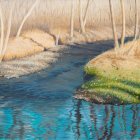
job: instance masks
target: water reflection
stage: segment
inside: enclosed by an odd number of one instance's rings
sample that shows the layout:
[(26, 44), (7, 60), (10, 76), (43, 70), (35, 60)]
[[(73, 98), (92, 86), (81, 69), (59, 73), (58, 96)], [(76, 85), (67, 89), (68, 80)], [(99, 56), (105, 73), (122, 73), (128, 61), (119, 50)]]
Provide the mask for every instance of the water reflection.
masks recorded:
[[(137, 105), (134, 105), (131, 107), (131, 109), (133, 113), (132, 118), (133, 121), (132, 121), (132, 133), (131, 134), (132, 139), (134, 139), (137, 134), (137, 130), (140, 129), (140, 127), (139, 126), (137, 126), (137, 117), (138, 117), (138, 113), (140, 113), (140, 112), (138, 112), (138, 106)], [(140, 119), (140, 118), (139, 118)], [(140, 124), (139, 125), (140, 125)], [(139, 128), (138, 128), (139, 127)]]
[(77, 139), (81, 140), (94, 139), (102, 140), (119, 139), (140, 139), (140, 105), (119, 106), (101, 105), (90, 104), (82, 101), (73, 100), (68, 100), (65, 105), (59, 105), (59, 107), (50, 103), (48, 109), (48, 103), (43, 102), (39, 102), (22, 104), (15, 104), (12, 107), (10, 104), (0, 108), (0, 138), (3, 139), (62, 139)]

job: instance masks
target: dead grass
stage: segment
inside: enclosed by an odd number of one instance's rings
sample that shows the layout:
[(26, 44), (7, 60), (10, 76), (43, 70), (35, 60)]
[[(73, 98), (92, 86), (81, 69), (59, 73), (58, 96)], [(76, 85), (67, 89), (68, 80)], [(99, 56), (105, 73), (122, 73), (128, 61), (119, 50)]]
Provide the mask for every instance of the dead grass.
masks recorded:
[[(73, 42), (76, 43), (83, 43), (87, 42), (87, 43), (104, 40), (108, 40), (112, 39), (112, 34), (111, 36), (112, 31), (110, 28), (106, 27), (102, 28), (97, 28), (94, 30), (87, 29), (87, 31), (85, 34), (81, 34), (79, 31), (75, 31), (74, 33), (74, 37), (72, 41), (70, 40), (68, 31), (64, 29), (60, 28), (52, 30), (51, 30), (49, 35), (48, 33), (38, 29), (33, 29), (28, 31), (24, 31), (24, 32), (21, 37), (15, 38), (10, 38), (7, 50), (3, 60), (9, 60), (16, 59), (32, 55), (36, 54), (36, 53), (44, 51), (46, 48), (46, 50), (55, 46), (55, 38), (58, 34), (60, 38), (59, 39), (60, 43), (64, 44), (68, 44)], [(133, 33), (133, 27), (131, 27), (130, 29), (129, 27), (129, 32), (127, 34), (127, 36), (131, 36)], [(128, 48), (132, 48), (130, 47), (135, 43), (128, 43)], [(118, 28), (118, 34), (121, 35), (120, 32), (121, 32), (121, 28)], [(139, 51), (134, 51), (138, 54)], [(50, 34), (53, 34), (53, 36), (51, 35)], [(138, 42), (137, 45), (138, 47)]]
[[(28, 30), (32, 28), (39, 28), (44, 30), (48, 30), (56, 28), (64, 28), (68, 30), (70, 30), (70, 25), (71, 5), (71, 1), (69, 0), (40, 0), (39, 3), (33, 11), (29, 18), (26, 22), (23, 28), (23, 30)], [(110, 19), (109, 4), (108, 0), (94, 0), (90, 5), (87, 16), (87, 27), (92, 27), (93, 29), (96, 27), (109, 26), (110, 24)], [(23, 0), (25, 1), (20, 0), (16, 0), (15, 10), (14, 11), (12, 21), (12, 34), (15, 35), (23, 19), (27, 13), (31, 6), (34, 2), (34, 0)], [(130, 25), (134, 25), (135, 19), (134, 21), (135, 15), (135, 7), (134, 0), (125, 0), (126, 20), (126, 24), (130, 26)], [(121, 16), (120, 11), (121, 13), (120, 6), (120, 1), (118, 0), (113, 0), (113, 2), (115, 9), (115, 15), (117, 23), (117, 25), (121, 24)], [(75, 15), (74, 20), (75, 28), (78, 29), (80, 28), (79, 24), (78, 3), (79, 0), (75, 0), (74, 9), (75, 13), (73, 14)], [(2, 6), (4, 11), (5, 23), (7, 23), (8, 11), (7, 9), (10, 9), (11, 3), (13, 2), (12, 0), (6, 1), (2, 0)], [(83, 12), (85, 9), (87, 0), (82, 0), (82, 6)], [(140, 9), (139, 12), (140, 14)]]
[[(60, 40), (62, 44), (75, 43), (86, 43), (84, 42), (91, 43), (96, 41), (107, 40), (112, 40), (112, 29), (110, 27), (106, 26), (104, 27), (99, 27), (101, 28), (97, 27), (93, 29), (89, 28), (88, 27), (85, 34), (80, 34), (82, 33), (78, 30), (75, 30), (74, 32), (74, 36), (72, 40), (70, 38), (69, 31), (66, 31), (68, 30), (61, 28), (49, 30), (51, 31), (49, 32), (55, 36), (58, 36), (56, 35), (60, 34)], [(131, 26), (127, 27), (126, 28), (126, 35), (127, 37), (131, 37), (133, 35), (134, 31), (134, 27), (133, 26), (129, 27)], [(118, 26), (117, 28), (118, 34), (119, 39), (121, 36), (121, 26)]]
[(100, 74), (105, 76), (108, 77), (112, 77), (112, 76), (116, 78), (125, 77), (123, 78), (135, 79), (139, 80), (140, 78), (140, 71), (139, 73), (140, 65), (140, 39), (138, 40), (126, 43), (123, 47), (118, 50), (115, 51), (113, 50), (106, 52), (101, 55), (100, 55), (94, 59), (89, 62), (86, 66), (87, 69), (91, 69), (91, 71), (93, 71), (97, 70)]
[(3, 60), (8, 60), (20, 58), (31, 55), (36, 54), (36, 53), (44, 51), (44, 49), (45, 48), (41, 47), (35, 43), (28, 39), (22, 38), (24, 37), (20, 37), (18, 38), (11, 38), (8, 44), (8, 46), (4, 57)]
[(22, 36), (26, 38), (30, 39), (34, 42), (47, 49), (48, 48), (56, 46), (55, 45), (55, 41), (54, 37), (49, 34), (48, 33), (41, 30), (35, 29), (34, 30), (30, 30), (23, 33)]
[[(24, 33), (23, 34), (24, 37), (33, 40), (31, 44), (26, 42), (29, 47), (24, 50), (28, 52), (21, 51), (27, 48), (23, 45), (25, 41), (19, 41), (12, 43), (15, 45), (7, 44), (9, 45), (5, 55), (4, 60), (8, 60), (12, 59), (27, 56), (43, 50), (39, 47), (48, 48), (54, 46), (56, 41), (60, 40), (63, 44), (72, 43), (69, 37), (70, 31), (70, 25), (71, 5), (71, 1), (61, 0), (61, 2), (58, 0), (39, 0), (39, 2), (26, 22), (23, 28)], [(74, 38), (73, 42), (77, 43), (90, 42), (111, 39), (112, 37), (110, 36), (112, 33), (110, 26), (110, 19), (109, 4), (108, 0), (95, 0), (91, 3), (88, 11), (87, 18), (86, 32), (83, 36), (79, 30), (80, 26), (79, 25), (79, 10), (78, 8), (79, 0), (75, 0), (74, 9), (75, 13), (74, 22), (75, 27)], [(21, 0), (16, 0), (15, 8), (13, 12), (12, 23), (12, 30), (10, 34), (15, 35), (23, 19), (27, 13), (34, 2), (33, 0), (25, 0), (24, 2)], [(135, 12), (134, 9), (135, 5), (133, 0), (125, 0), (125, 4), (126, 8), (125, 8), (127, 15), (126, 14), (127, 19), (126, 20), (127, 28), (131, 27), (134, 23)], [(8, 19), (8, 12), (7, 12), (11, 5), (13, 1), (11, 0), (9, 1), (3, 1), (1, 2), (4, 15), (4, 22), (7, 23)], [(117, 23), (117, 25), (121, 25), (120, 7), (121, 9), (119, 0), (118, 1), (114, 0), (113, 3), (115, 6), (115, 16)], [(86, 5), (87, 0), (82, 0), (82, 10), (85, 11)], [(55, 37), (53, 37), (42, 31), (38, 30), (31, 30), (36, 28), (41, 29), (50, 33)], [(118, 34), (122, 33), (121, 32), (120, 26), (118, 26)], [(131, 29), (131, 36), (135, 29)], [(22, 49), (16, 46), (24, 46)], [(35, 47), (35, 43), (39, 48)]]
[(36, 54), (32, 56), (27, 57), (16, 60), (8, 61), (0, 63), (0, 68), (1, 66), (0, 73), (0, 77), (12, 78), (16, 77), (17, 78), (20, 76), (26, 75), (37, 72), (51, 66), (51, 64), (57, 61), (60, 55), (67, 47), (63, 46), (63, 47), (58, 46), (60, 47), (53, 47), (51, 48), (47, 51), (40, 53)]
[(12, 37), (14, 38), (10, 38), (6, 52), (3, 59), (5, 62), (5, 60), (9, 60), (16, 59), (28, 56), (33, 55), (40, 52), (44, 51), (46, 49), (51, 48), (55, 46), (55, 41), (53, 37), (47, 33), (43, 31), (37, 29), (35, 30), (31, 30), (27, 32), (24, 32), (21, 37), (16, 37), (18, 38)]

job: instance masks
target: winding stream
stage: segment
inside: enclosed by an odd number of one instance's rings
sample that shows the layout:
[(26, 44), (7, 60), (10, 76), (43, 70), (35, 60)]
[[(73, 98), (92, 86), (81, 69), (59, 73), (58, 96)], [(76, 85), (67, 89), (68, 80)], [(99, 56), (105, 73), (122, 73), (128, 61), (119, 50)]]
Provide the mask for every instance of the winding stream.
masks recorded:
[(113, 42), (99, 42), (101, 43), (83, 45), (81, 48), (80, 45), (75, 46), (71, 46), (69, 50), (69, 54), (63, 54), (59, 59), (57, 63), (53, 64), (51, 68), (29, 76), (24, 76), (18, 79), (9, 79), (11, 80), (3, 79), (0, 80), (0, 139), (29, 140), (74, 140), (80, 140), (97, 139), (101, 140), (108, 139), (117, 139), (121, 140), (128, 139), (136, 139), (136, 140), (140, 138), (140, 105), (126, 105), (121, 106), (101, 105), (92, 104), (84, 101), (76, 100), (73, 97), (76, 88), (83, 83), (83, 66), (92, 58), (106, 50), (111, 48)]

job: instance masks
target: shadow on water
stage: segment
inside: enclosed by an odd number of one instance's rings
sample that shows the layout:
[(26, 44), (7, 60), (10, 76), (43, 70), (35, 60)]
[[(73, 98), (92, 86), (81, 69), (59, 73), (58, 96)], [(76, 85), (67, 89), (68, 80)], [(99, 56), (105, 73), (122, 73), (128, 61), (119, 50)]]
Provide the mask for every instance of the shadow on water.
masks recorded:
[(99, 105), (93, 104), (78, 100), (73, 99), (73, 95), (75, 91), (75, 89), (83, 83), (83, 67), (89, 60), (107, 50), (111, 49), (112, 41), (105, 41), (103, 42), (98, 42), (93, 44), (89, 44), (77, 45), (78, 47), (72, 46), (68, 49), (67, 53), (63, 54), (55, 64), (53, 64), (51, 68), (29, 76), (25, 76), (18, 79), (10, 79), (12, 80), (2, 79), (0, 81), (0, 139), (39, 139), (52, 140), (56, 139), (61, 140), (65, 139), (74, 140), (80, 140), (97, 139), (101, 140), (108, 139), (140, 139), (140, 105), (117, 106), (105, 105)]

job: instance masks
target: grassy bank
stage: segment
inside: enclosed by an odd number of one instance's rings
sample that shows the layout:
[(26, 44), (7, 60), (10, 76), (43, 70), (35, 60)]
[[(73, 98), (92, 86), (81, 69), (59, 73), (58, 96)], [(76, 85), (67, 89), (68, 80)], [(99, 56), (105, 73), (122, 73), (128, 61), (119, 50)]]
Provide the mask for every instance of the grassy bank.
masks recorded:
[[(93, 74), (94, 78), (90, 81), (86, 82), (83, 86), (82, 84), (82, 89), (88, 91), (87, 94), (83, 95), (87, 98), (90, 98), (90, 101), (93, 101), (97, 99), (98, 100), (94, 102), (104, 103), (117, 104), (123, 104), (136, 103), (140, 103), (140, 81), (136, 80), (132, 78), (133, 79), (125, 78), (112, 78), (115, 76), (109, 77), (109, 78), (105, 76), (105, 77), (100, 75), (100, 72), (96, 71), (98, 70), (91, 70), (87, 71), (87, 74)], [(124, 76), (126, 76), (127, 74)], [(96, 95), (96, 99), (95, 97)]]
[[(110, 104), (133, 104), (131, 103), (139, 104), (140, 102), (140, 70), (139, 72), (140, 65), (139, 54), (131, 56), (130, 55), (126, 56), (121, 54), (116, 56), (114, 53), (116, 53), (114, 50), (107, 52), (90, 61), (85, 67), (85, 73), (90, 76), (90, 80), (85, 83), (81, 87), (77, 92), (76, 98), (85, 100), (97, 103)], [(129, 50), (127, 47), (132, 43), (128, 43), (126, 47)], [(137, 52), (138, 54), (139, 50), (137, 47)], [(122, 47), (121, 52), (123, 52), (123, 48)], [(126, 50), (126, 48), (124, 52), (128, 52)]]
[[(90, 70), (90, 75), (92, 72), (92, 80), (89, 81), (82, 85), (81, 89), (77, 92), (76, 98), (85, 100), (97, 103), (108, 104), (129, 104), (133, 103), (138, 104), (140, 103), (140, 81), (136, 80), (120, 78), (111, 78), (113, 77), (108, 78), (97, 74), (99, 74), (100, 73), (96, 70)], [(88, 74), (89, 70), (87, 73)]]

